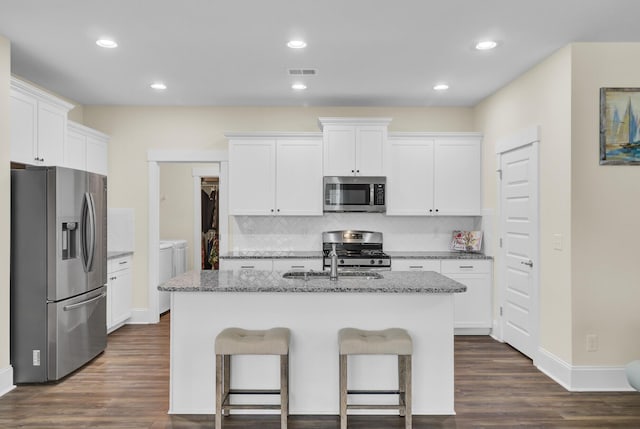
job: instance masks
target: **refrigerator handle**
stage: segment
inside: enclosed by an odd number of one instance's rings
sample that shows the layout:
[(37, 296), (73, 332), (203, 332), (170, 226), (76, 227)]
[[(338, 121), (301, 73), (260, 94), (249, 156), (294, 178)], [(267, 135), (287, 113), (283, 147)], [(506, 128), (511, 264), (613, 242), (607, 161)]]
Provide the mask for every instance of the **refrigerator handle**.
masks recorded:
[(88, 304), (96, 301), (105, 297), (106, 297), (106, 293), (102, 293), (102, 294), (79, 303), (68, 305), (63, 307), (63, 311), (68, 311)]
[(96, 213), (95, 204), (92, 193), (87, 193), (88, 200), (89, 206), (89, 220), (90, 226), (89, 233), (90, 239), (87, 266), (87, 273), (93, 269), (93, 265), (96, 247)]
[(85, 272), (88, 272), (88, 257), (87, 234), (87, 220), (89, 208), (89, 200), (88, 193), (85, 193), (82, 205), (80, 224), (80, 245), (82, 257), (82, 261), (83, 267)]

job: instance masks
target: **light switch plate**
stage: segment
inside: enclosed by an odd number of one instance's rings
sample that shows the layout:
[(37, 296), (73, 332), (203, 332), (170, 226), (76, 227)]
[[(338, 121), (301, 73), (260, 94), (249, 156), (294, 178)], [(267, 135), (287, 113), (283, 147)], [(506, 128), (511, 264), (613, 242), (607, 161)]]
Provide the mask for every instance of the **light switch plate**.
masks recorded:
[(553, 242), (552, 240), (554, 250), (563, 250), (563, 236), (564, 235), (556, 233), (558, 234), (553, 234)]

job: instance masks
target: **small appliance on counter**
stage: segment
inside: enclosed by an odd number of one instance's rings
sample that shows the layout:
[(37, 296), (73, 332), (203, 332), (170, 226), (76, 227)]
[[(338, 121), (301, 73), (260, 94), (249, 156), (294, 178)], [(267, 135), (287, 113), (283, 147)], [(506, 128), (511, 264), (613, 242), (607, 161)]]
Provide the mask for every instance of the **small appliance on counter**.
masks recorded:
[(335, 231), (323, 232), (323, 266), (326, 270), (331, 267), (331, 262), (330, 253), (335, 244), (338, 260), (338, 269), (387, 270), (391, 270), (391, 257), (383, 251), (382, 232), (347, 230), (342, 231)]
[(46, 382), (60, 379), (83, 365), (102, 352), (106, 348), (107, 218), (107, 178), (101, 175), (60, 167), (35, 167), (11, 170), (11, 200), (10, 357), (16, 383)]
[(370, 176), (325, 176), (323, 180), (324, 192), (324, 212), (380, 212), (384, 213), (386, 210), (385, 196), (386, 182), (386, 177)]

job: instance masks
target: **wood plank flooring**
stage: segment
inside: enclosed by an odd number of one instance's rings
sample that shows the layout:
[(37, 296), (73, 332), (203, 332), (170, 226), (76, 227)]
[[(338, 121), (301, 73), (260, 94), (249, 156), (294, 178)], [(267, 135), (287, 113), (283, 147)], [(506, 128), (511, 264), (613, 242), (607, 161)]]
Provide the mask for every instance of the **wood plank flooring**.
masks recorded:
[[(44, 385), (23, 385), (0, 398), (0, 428), (186, 428), (213, 428), (213, 416), (167, 416), (168, 402), (169, 342), (169, 317), (167, 313), (158, 325), (128, 325), (110, 335), (107, 350), (82, 369), (56, 384)], [(570, 393), (534, 368), (530, 361), (508, 346), (494, 341), (488, 337), (457, 336), (455, 341), (456, 375), (456, 416), (414, 416), (414, 429), (440, 428), (640, 428), (640, 393)], [(394, 416), (349, 416), (349, 429), (400, 429), (404, 427), (402, 418)], [(229, 429), (279, 429), (279, 418), (275, 416), (233, 416), (226, 419), (223, 426)], [(338, 429), (338, 416), (290, 416), (289, 429)]]

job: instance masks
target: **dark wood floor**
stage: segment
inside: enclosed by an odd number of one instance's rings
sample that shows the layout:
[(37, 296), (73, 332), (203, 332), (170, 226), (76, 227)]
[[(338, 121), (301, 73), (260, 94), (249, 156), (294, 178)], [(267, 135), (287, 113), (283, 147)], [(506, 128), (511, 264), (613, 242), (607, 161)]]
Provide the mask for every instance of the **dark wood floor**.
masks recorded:
[[(0, 399), (0, 428), (213, 428), (212, 416), (170, 416), (166, 414), (168, 406), (169, 336), (169, 315), (164, 315), (159, 325), (138, 325), (126, 326), (110, 335), (107, 350), (84, 368), (57, 384), (20, 386)], [(640, 428), (640, 393), (569, 393), (534, 368), (530, 361), (509, 347), (486, 337), (458, 337), (455, 342), (456, 376), (455, 416), (414, 416), (414, 428), (511, 428), (518, 427), (541, 428)], [(403, 429), (403, 419), (394, 416), (374, 417), (350, 416), (349, 429)], [(277, 416), (254, 417), (248, 416), (233, 416), (226, 419), (224, 427), (230, 429), (261, 429), (280, 428)], [(290, 416), (290, 429), (337, 429), (339, 425), (337, 416)]]

